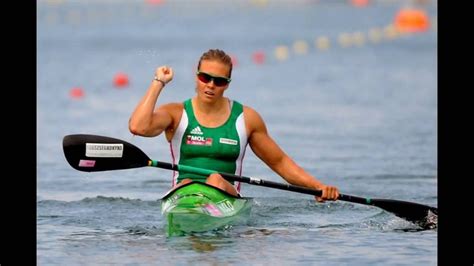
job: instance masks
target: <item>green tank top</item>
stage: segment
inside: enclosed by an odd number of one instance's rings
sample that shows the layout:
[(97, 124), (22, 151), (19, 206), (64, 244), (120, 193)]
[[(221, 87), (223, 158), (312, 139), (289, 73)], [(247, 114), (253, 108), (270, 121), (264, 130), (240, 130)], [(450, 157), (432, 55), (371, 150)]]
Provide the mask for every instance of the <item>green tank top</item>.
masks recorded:
[[(247, 135), (245, 127), (242, 104), (236, 101), (230, 101), (231, 111), (230, 115), (225, 123), (219, 127), (211, 128), (203, 126), (196, 119), (194, 113), (191, 98), (184, 102), (184, 110), (180, 122), (170, 143), (171, 151), (173, 162), (178, 164), (214, 170), (217, 172), (223, 172), (241, 175), (242, 169), (242, 164), (247, 144)], [(181, 171), (174, 173), (173, 180), (174, 184), (178, 183), (187, 178), (197, 181), (205, 182), (206, 176)], [(235, 182), (234, 186), (240, 191), (240, 182)]]

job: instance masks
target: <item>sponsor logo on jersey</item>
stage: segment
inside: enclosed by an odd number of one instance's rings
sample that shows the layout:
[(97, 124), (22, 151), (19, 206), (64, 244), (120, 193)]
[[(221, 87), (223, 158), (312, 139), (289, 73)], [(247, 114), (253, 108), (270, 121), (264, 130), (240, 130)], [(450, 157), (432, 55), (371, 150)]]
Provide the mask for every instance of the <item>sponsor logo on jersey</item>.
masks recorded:
[(238, 145), (238, 141), (236, 140), (225, 138), (220, 138), (219, 141), (219, 143), (231, 145)]
[(198, 145), (211, 146), (213, 141), (212, 138), (206, 138), (202, 136), (187, 135), (186, 140), (186, 144), (191, 145)]
[(190, 134), (199, 135), (203, 135), (203, 133), (198, 125), (196, 128), (195, 126), (195, 128), (191, 130)]

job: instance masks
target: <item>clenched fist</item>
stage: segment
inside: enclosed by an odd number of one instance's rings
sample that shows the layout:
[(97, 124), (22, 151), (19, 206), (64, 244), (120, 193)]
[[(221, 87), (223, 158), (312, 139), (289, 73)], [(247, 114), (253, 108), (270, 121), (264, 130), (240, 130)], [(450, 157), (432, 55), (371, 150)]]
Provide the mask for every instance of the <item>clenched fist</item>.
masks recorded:
[(166, 84), (170, 82), (173, 78), (173, 70), (171, 67), (165, 66), (159, 66), (155, 71), (155, 77), (160, 80), (164, 82)]

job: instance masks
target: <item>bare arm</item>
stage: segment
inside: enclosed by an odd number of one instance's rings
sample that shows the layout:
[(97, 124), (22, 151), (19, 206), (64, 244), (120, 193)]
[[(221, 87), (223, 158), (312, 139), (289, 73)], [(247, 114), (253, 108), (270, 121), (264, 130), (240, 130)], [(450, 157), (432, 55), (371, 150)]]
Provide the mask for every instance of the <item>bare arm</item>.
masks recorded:
[(255, 154), (273, 170), (288, 182), (291, 184), (315, 189), (323, 191), (322, 197), (316, 197), (317, 201), (332, 200), (336, 200), (339, 194), (338, 189), (332, 186), (327, 186), (308, 173), (291, 159), (278, 145), (269, 135), (265, 123), (258, 113), (249, 107), (245, 107), (244, 112), (248, 133), (249, 131), (249, 144)]
[(155, 75), (160, 81), (153, 80), (144, 96), (136, 107), (129, 120), (129, 129), (132, 134), (141, 136), (150, 137), (156, 136), (160, 134), (172, 124), (173, 118), (166, 104), (155, 109), (155, 106), (159, 96), (164, 87), (164, 85), (171, 81), (173, 77), (173, 72), (172, 68), (164, 66), (156, 68)]

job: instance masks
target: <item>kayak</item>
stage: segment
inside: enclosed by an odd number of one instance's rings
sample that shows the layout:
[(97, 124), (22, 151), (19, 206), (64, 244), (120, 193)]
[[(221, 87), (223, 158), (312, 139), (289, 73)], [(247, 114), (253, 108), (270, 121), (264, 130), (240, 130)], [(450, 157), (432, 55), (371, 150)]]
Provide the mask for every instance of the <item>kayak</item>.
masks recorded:
[(169, 236), (176, 235), (182, 235), (191, 233), (202, 232), (225, 228), (231, 225), (240, 224), (246, 222), (250, 216), (252, 204), (252, 198), (234, 196), (224, 191), (210, 185), (200, 182), (194, 181), (170, 190), (161, 200), (161, 211), (166, 220), (166, 231)]

